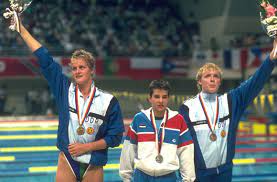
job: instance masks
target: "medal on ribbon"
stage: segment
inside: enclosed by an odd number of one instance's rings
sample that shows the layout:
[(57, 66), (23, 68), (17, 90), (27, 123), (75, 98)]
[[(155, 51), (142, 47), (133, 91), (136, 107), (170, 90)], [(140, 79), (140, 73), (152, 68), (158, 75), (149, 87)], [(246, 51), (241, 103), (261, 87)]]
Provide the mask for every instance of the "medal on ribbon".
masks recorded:
[(155, 158), (156, 162), (161, 163), (163, 162), (163, 158), (161, 154), (158, 154)]
[(77, 129), (77, 134), (80, 135), (84, 135), (85, 131), (85, 128), (83, 126), (84, 121), (88, 113), (90, 108), (96, 91), (96, 87), (94, 85), (93, 90), (92, 92), (91, 92), (89, 97), (89, 101), (86, 108), (85, 106), (84, 108), (84, 112), (82, 117), (81, 112), (79, 108), (79, 103), (78, 96), (79, 98), (78, 89), (78, 85), (76, 85), (75, 90), (75, 100), (76, 110), (78, 118), (79, 126)]
[(154, 129), (155, 135), (155, 143), (157, 151), (157, 157), (156, 155), (155, 159), (157, 163), (162, 163), (163, 161), (163, 156), (160, 154), (164, 138), (165, 133), (165, 129), (166, 123), (168, 119), (168, 110), (165, 110), (165, 111), (162, 123), (164, 123), (162, 130), (161, 136), (159, 141), (158, 133), (156, 125), (155, 118), (153, 110), (150, 111), (150, 116), (152, 124)]
[(215, 133), (213, 131), (210, 135), (210, 140), (212, 141), (216, 141), (217, 139), (217, 137)]
[[(206, 108), (203, 100), (201, 94), (199, 94), (199, 99), (203, 110), (207, 121), (208, 123), (209, 128), (211, 132), (210, 137), (209, 137), (211, 141), (216, 141), (217, 139), (217, 137), (215, 133), (215, 127), (217, 123), (218, 119), (219, 111), (219, 104), (217, 95), (216, 97), (216, 116), (214, 117), (214, 121), (212, 124), (211, 121), (206, 110)], [(212, 126), (213, 123), (213, 128)]]
[(77, 134), (79, 135), (83, 135), (85, 132), (85, 130), (83, 126), (79, 126), (77, 129)]

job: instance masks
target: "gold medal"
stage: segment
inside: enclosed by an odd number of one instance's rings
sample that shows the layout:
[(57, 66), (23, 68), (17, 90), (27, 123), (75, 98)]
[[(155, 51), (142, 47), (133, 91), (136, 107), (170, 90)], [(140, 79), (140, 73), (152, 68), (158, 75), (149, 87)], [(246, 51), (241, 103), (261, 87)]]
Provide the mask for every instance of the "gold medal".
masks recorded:
[(88, 127), (86, 131), (89, 135), (92, 135), (94, 132), (94, 128), (90, 127)]
[(77, 128), (77, 133), (78, 135), (82, 135), (86, 132), (85, 131), (84, 127), (80, 126)]
[(226, 131), (224, 130), (222, 130), (221, 133), (220, 133), (222, 138), (224, 138), (226, 135)]
[(155, 159), (157, 163), (162, 163), (163, 161), (163, 156), (159, 154), (158, 154)]
[(212, 141), (216, 141), (217, 139), (217, 137), (215, 133), (211, 133), (210, 136), (210, 140)]
[(93, 99), (96, 91), (96, 87), (94, 86), (93, 90), (90, 94), (89, 98), (89, 102), (86, 107), (84, 105), (84, 113), (82, 116), (80, 109), (79, 110), (78, 91), (78, 85), (76, 85), (75, 90), (75, 98), (76, 110), (78, 118), (79, 126), (77, 129), (77, 134), (80, 135), (84, 135), (86, 130), (85, 129), (83, 126), (84, 121), (87, 116), (89, 111), (92, 104)]

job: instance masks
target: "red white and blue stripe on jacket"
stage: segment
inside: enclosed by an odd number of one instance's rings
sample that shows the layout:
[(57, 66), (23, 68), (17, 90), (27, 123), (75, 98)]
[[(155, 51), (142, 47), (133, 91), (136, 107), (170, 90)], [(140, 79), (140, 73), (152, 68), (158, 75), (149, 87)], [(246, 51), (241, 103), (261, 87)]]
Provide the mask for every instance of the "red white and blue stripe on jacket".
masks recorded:
[(155, 144), (155, 131), (150, 118), (150, 113), (151, 107), (147, 110), (144, 110), (134, 116), (133, 122), (130, 125), (124, 142), (120, 160), (120, 175), (124, 181), (129, 181), (132, 177), (134, 166), (150, 176), (160, 176), (168, 174), (177, 170), (180, 170), (181, 175), (184, 180), (191, 181), (195, 180), (194, 159), (194, 147), (191, 135), (183, 118), (178, 112), (169, 110), (168, 119), (165, 126), (163, 121), (159, 130), (159, 139), (164, 126), (165, 128), (164, 140), (163, 142), (160, 153), (163, 157), (163, 162), (159, 163), (155, 161), (158, 151)]
[[(187, 126), (184, 121), (183, 123), (183, 118), (181, 115), (177, 114), (171, 118), (166, 122), (164, 143), (173, 144), (173, 145), (177, 145), (178, 148), (193, 143), (192, 140), (190, 133), (189, 134)], [(126, 137), (126, 140), (131, 140), (129, 141), (133, 144), (137, 144), (139, 142), (151, 142), (155, 141), (155, 134), (154, 129), (151, 122), (147, 116), (141, 112), (136, 115), (132, 123), (129, 127)], [(159, 135), (161, 132), (163, 126), (164, 128), (164, 123), (162, 123), (160, 128)]]

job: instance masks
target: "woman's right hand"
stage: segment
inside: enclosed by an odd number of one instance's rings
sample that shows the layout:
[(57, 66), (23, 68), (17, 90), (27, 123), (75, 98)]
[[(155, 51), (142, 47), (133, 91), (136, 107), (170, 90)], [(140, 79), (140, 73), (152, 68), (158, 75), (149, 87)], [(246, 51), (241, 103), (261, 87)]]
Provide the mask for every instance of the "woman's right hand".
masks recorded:
[(8, 8), (6, 8), (6, 12), (3, 15), (5, 18), (10, 20), (10, 24), (9, 29), (13, 30), (11, 31), (16, 31), (20, 33), (20, 25), (21, 23), (20, 18), (17, 12), (16, 11), (12, 11)]
[(273, 48), (270, 54), (270, 60), (275, 61), (277, 61), (277, 36), (274, 40), (273, 44)]

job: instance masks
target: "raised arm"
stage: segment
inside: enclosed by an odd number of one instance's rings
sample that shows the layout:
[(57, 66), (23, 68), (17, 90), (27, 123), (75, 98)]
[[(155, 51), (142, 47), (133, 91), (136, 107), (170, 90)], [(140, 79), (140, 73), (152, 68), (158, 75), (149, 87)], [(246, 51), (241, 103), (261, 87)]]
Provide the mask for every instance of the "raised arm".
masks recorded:
[(234, 120), (235, 121), (239, 121), (239, 119), (246, 108), (256, 96), (257, 96), (264, 86), (266, 82), (270, 77), (273, 70), (274, 69), (277, 62), (277, 56), (275, 52), (276, 52), (277, 46), (277, 39), (275, 39), (273, 44), (273, 48), (270, 54), (265, 60), (262, 64), (250, 78), (242, 83), (238, 88), (232, 89), (229, 93), (230, 98), (231, 96), (232, 106), (232, 112)]
[(30, 49), (33, 53), (34, 52), (39, 48), (43, 46), (29, 33), (29, 32), (24, 26), (21, 22), (20, 25), (20, 31), (21, 29), (20, 34), (21, 36), (24, 41)]
[[(12, 27), (19, 27), (15, 29), (20, 35), (32, 52), (38, 59), (37, 60), (41, 69), (41, 72), (48, 82), (52, 92), (55, 96), (56, 100), (61, 103), (62, 103), (64, 98), (65, 90), (68, 90), (69, 84), (70, 83), (68, 79), (62, 72), (62, 68), (58, 63), (54, 61), (53, 57), (49, 54), (48, 50), (41, 45), (30, 33), (24, 26), (20, 20), (19, 18), (16, 18), (18, 14), (14, 13), (9, 17)], [(20, 21), (14, 21), (18, 19)]]
[[(22, 10), (19, 10), (18, 4), (15, 4), (11, 3), (11, 10), (10, 8), (6, 8), (6, 10), (3, 14), (4, 18), (8, 19), (10, 22), (9, 30), (10, 29), (13, 31), (17, 31), (21, 36), (27, 45), (31, 50), (33, 52), (34, 52), (39, 48), (41, 47), (41, 44), (35, 39), (34, 38), (23, 25), (18, 12)], [(12, 6), (13, 4), (13, 8)], [(22, 8), (21, 6), (20, 8)]]
[(16, 11), (12, 11), (8, 9), (3, 15), (5, 18), (10, 20), (10, 24), (9, 28), (14, 31), (17, 31), (21, 36), (25, 42), (32, 52), (34, 52), (42, 46), (29, 32), (24, 26), (17, 12)]
[(276, 37), (273, 43), (273, 48), (270, 54), (270, 60), (275, 61), (277, 60), (277, 37)]

